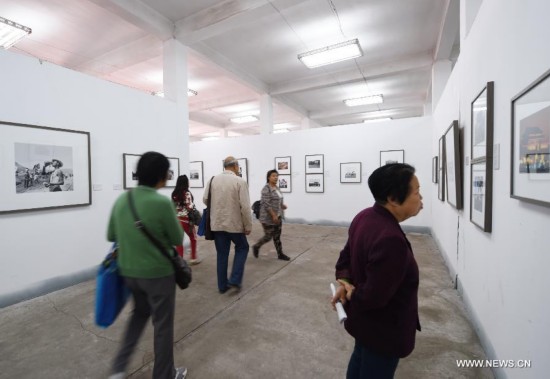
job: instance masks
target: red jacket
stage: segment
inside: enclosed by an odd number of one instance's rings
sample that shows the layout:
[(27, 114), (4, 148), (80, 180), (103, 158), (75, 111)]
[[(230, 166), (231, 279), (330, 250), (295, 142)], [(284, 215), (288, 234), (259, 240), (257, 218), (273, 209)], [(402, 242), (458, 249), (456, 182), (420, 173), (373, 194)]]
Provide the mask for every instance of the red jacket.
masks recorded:
[(346, 330), (362, 345), (373, 352), (393, 357), (403, 358), (410, 354), (414, 348), (416, 330), (421, 330), (418, 315), (418, 299), (419, 271), (410, 244), (394, 216), (382, 206), (377, 204), (360, 212), (354, 219), (349, 229), (349, 237), (336, 265), (336, 279), (347, 278), (356, 288), (351, 299), (345, 306), (348, 317), (345, 323)]

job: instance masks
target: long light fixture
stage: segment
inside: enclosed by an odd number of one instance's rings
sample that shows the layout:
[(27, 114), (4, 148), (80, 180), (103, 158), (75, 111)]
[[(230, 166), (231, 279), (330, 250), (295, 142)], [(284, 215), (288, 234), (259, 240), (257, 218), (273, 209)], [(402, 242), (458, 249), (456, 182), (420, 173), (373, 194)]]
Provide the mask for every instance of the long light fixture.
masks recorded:
[[(198, 92), (191, 89), (188, 89), (187, 92), (188, 97), (196, 96), (198, 93)], [(157, 91), (159, 92), (154, 92), (153, 95), (161, 97), (164, 97), (164, 92), (162, 91)]]
[(230, 122), (239, 124), (251, 122), (259, 120), (260, 119), (256, 116), (252, 115), (248, 115), (246, 116), (231, 118), (230, 117)]
[(298, 55), (298, 59), (309, 68), (313, 68), (346, 60), (359, 57), (363, 55), (358, 39), (355, 39), (329, 46), (303, 53)]
[(383, 96), (381, 95), (370, 95), (372, 96), (367, 96), (363, 97), (348, 99), (344, 100), (345, 105), (349, 107), (371, 104), (379, 104), (383, 103)]
[(4, 49), (8, 49), (20, 40), (26, 36), (32, 33), (32, 29), (28, 27), (19, 24), (10, 20), (0, 17), (0, 46)]
[(379, 117), (381, 118), (366, 119), (362, 122), (365, 123), (370, 123), (384, 121), (389, 121), (393, 119), (390, 117)]

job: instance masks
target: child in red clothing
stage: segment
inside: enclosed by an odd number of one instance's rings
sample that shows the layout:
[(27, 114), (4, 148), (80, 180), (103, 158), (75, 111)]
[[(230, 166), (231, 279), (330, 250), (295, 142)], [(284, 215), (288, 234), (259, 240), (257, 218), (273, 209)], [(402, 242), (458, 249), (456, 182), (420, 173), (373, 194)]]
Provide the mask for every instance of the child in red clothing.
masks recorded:
[[(190, 264), (195, 265), (200, 263), (200, 261), (197, 257), (197, 238), (195, 226), (194, 224), (190, 222), (188, 212), (194, 208), (193, 197), (189, 189), (189, 179), (185, 174), (178, 177), (175, 189), (172, 193), (172, 200), (175, 204), (178, 218), (183, 229), (189, 237), (191, 246), (191, 255)], [(184, 253), (184, 247), (182, 243), (176, 247), (179, 255), (183, 257)]]

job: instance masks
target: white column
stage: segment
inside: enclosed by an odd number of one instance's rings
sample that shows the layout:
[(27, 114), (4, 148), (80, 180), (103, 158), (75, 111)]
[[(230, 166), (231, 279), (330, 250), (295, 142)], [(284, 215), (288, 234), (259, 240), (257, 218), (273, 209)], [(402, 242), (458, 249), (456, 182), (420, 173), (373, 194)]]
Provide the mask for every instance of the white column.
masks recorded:
[(305, 117), (301, 119), (301, 129), (310, 129), (312, 127), (312, 123), (310, 118)]
[(179, 119), (180, 127), (178, 135), (173, 137), (181, 141), (181, 150), (175, 153), (179, 157), (183, 158), (180, 162), (180, 174), (188, 173), (189, 169), (189, 111), (187, 91), (188, 87), (187, 66), (187, 47), (175, 39), (171, 39), (164, 42), (163, 49), (163, 82), (164, 98), (176, 103), (178, 111), (180, 115)]
[(432, 68), (432, 112), (436, 108), (439, 101), (441, 95), (445, 88), (447, 82), (450, 76), (452, 69), (452, 62), (446, 59), (444, 60), (439, 60), (435, 62)]
[(223, 139), (228, 137), (228, 130), (224, 128), (225, 129), (220, 130), (220, 138)]
[(271, 134), (273, 131), (273, 108), (272, 99), (270, 95), (264, 94), (260, 96), (260, 126), (261, 134)]

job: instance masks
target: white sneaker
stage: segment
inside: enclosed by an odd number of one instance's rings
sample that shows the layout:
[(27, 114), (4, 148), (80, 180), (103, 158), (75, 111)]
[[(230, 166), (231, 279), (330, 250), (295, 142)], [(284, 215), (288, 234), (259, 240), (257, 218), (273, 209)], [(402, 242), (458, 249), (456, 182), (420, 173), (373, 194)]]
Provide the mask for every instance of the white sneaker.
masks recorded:
[(120, 373), (113, 374), (108, 377), (108, 379), (125, 379), (126, 377), (125, 373), (124, 372), (120, 372)]
[(185, 379), (187, 374), (187, 368), (183, 367), (179, 367), (181, 368), (177, 368), (176, 371), (175, 379)]

